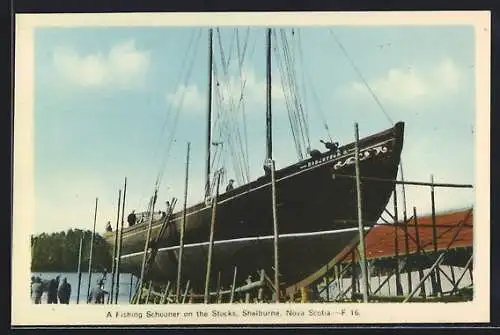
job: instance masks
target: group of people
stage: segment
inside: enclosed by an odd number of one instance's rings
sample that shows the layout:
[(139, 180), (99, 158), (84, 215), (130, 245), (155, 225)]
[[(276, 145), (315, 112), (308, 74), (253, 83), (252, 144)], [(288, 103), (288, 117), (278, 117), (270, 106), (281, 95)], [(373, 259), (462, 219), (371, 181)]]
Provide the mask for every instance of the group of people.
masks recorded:
[[(143, 214), (145, 213), (136, 214), (134, 209), (127, 217), (128, 226), (130, 227), (139, 224), (146, 222), (149, 220), (150, 216), (146, 215)], [(154, 220), (158, 219), (162, 219), (166, 217), (167, 213), (164, 211), (158, 211), (153, 214), (153, 218)], [(168, 200), (167, 202), (167, 209), (168, 207)]]
[[(138, 216), (135, 212), (135, 210), (133, 210), (127, 217), (128, 226), (130, 227), (143, 222), (144, 218), (142, 215), (138, 220)], [(227, 186), (226, 187), (226, 192), (231, 192), (234, 188), (234, 180), (230, 179)], [(106, 225), (106, 231), (108, 232), (112, 232), (112, 227), (110, 222), (108, 221)], [(166, 212), (160, 211), (161, 217), (162, 218), (166, 217)], [(166, 205), (167, 211), (169, 210), (170, 204), (167, 200)]]
[(47, 304), (55, 304), (59, 303), (64, 304), (69, 304), (71, 293), (71, 285), (67, 281), (66, 276), (60, 283), (60, 276), (55, 276), (57, 277), (48, 281), (44, 281), (38, 276), (31, 276), (31, 296), (35, 304), (41, 304), (41, 300), (44, 292), (47, 291)]
[[(71, 293), (71, 286), (68, 282), (66, 276), (60, 283), (60, 276), (57, 277), (48, 281), (46, 280), (43, 281), (39, 276), (32, 276), (31, 281), (31, 295), (32, 299), (35, 304), (41, 304), (43, 293), (47, 291), (46, 300), (46, 304), (69, 304)], [(109, 294), (104, 288), (104, 280), (100, 278), (96, 281), (96, 285), (91, 290), (86, 303), (104, 304), (105, 300), (105, 296)]]

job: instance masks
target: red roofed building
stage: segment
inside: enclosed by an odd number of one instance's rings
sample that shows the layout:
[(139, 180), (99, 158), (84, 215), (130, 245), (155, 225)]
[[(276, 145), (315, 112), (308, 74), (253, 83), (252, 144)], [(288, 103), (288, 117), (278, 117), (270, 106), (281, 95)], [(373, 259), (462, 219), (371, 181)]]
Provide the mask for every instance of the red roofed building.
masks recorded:
[[(464, 267), (470, 257), (473, 245), (472, 235), (473, 221), (473, 208), (462, 209), (438, 213), (433, 220), (432, 215), (417, 216), (416, 221), (413, 215), (407, 219), (406, 226), (402, 220), (395, 224), (377, 224), (371, 228), (365, 236), (365, 244), (366, 258), (372, 267), (372, 273), (382, 273), (392, 271), (397, 265), (397, 260), (408, 261), (409, 268), (429, 268), (436, 258), (434, 251), (449, 251), (442, 264)], [(306, 278), (294, 287), (307, 286), (319, 282), (327, 273), (331, 274), (334, 267), (340, 264), (350, 264), (354, 256), (354, 262), (359, 262), (358, 247), (358, 239), (356, 239), (320, 270)], [(435, 232), (435, 246), (433, 230)]]
[[(403, 221), (399, 221), (397, 225), (389, 224), (383, 224), (375, 225), (368, 233), (365, 237), (366, 260), (371, 260), (390, 257), (401, 256), (406, 254), (406, 240), (408, 240), (408, 254), (413, 254), (418, 253), (419, 249), (417, 245), (417, 240), (419, 240), (420, 252), (434, 251), (433, 234), (433, 222), (432, 215), (417, 217), (416, 221), (413, 216), (407, 220), (406, 228)], [(437, 214), (435, 217), (435, 225), (437, 250), (453, 249), (457, 248), (472, 247), (473, 208), (458, 210)], [(352, 257), (352, 250), (357, 242), (347, 247), (335, 258), (343, 259), (345, 255), (344, 263), (350, 261)], [(359, 257), (356, 252), (355, 259), (357, 262)]]

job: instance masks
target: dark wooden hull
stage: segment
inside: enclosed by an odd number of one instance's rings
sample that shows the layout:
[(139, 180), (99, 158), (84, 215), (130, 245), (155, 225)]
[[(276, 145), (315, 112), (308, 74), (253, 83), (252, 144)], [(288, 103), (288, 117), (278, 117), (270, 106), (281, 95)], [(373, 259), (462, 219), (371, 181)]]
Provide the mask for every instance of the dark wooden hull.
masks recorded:
[[(356, 237), (357, 213), (356, 186), (354, 178), (333, 177), (333, 175), (355, 175), (354, 154), (354, 142), (341, 148), (338, 154), (324, 153), (318, 158), (305, 160), (276, 172), (279, 233), (287, 236), (280, 240), (280, 265), (281, 281), (287, 286), (291, 286), (318, 270)], [(214, 249), (213, 268), (214, 280), (220, 270), (223, 287), (232, 281), (234, 265), (238, 267), (238, 283), (245, 279), (249, 274), (255, 277), (256, 271), (263, 268), (272, 277), (273, 255), (273, 246), (271, 238), (256, 240), (251, 237), (273, 236), (272, 206), (270, 176), (263, 176), (255, 181), (219, 195), (216, 217), (215, 240), (226, 242), (217, 243)], [(392, 179), (396, 179), (403, 141), (404, 123), (398, 123), (392, 128), (360, 140), (360, 169), (362, 176)], [(205, 279), (207, 246), (198, 243), (208, 241), (211, 218), (211, 207), (204, 202), (187, 209), (186, 214), (183, 265), (183, 278), (190, 281), (195, 288), (202, 288)], [(164, 281), (176, 279), (177, 271), (178, 246), (183, 212), (175, 213), (160, 244), (160, 250), (149, 277)], [(123, 233), (122, 270), (139, 274), (147, 229), (147, 223), (126, 228)], [(363, 181), (362, 186), (363, 212), (365, 221), (377, 221), (390, 198), (394, 183)], [(295, 236), (290, 234), (319, 232), (321, 231), (336, 231), (325, 235)], [(152, 237), (157, 235), (161, 222), (153, 222)], [(114, 244), (114, 235), (108, 235), (108, 242)]]

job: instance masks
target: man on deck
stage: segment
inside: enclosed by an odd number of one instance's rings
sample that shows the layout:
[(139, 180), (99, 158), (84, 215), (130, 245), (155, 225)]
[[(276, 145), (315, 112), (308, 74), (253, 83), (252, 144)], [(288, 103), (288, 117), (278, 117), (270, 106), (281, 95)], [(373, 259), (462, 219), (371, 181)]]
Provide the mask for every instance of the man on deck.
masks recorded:
[(129, 222), (129, 227), (135, 225), (136, 223), (137, 218), (135, 212), (135, 210), (134, 210), (128, 215), (127, 220), (128, 224)]
[(234, 188), (234, 181), (235, 180), (231, 179), (230, 178), (229, 183), (226, 188), (226, 192), (232, 191)]

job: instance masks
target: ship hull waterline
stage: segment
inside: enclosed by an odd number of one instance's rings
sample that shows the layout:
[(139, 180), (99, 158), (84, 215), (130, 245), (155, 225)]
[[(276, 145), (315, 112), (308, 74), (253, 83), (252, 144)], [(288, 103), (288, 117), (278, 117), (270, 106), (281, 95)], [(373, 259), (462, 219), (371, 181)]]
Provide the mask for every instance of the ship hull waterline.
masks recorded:
[[(354, 162), (354, 142), (341, 148), (338, 154), (324, 153), (319, 157), (301, 162), (289, 167), (276, 171), (277, 203), (280, 239), (279, 243), (280, 281), (285, 287), (290, 287), (319, 270), (358, 236), (356, 187), (354, 179), (339, 177), (343, 175), (355, 175)], [(258, 270), (264, 269), (271, 279), (274, 273), (273, 242), (273, 227), (270, 176), (264, 176), (252, 182), (218, 196), (211, 281), (214, 287), (219, 278), (221, 287), (228, 287), (232, 282), (234, 267), (237, 266), (237, 283), (242, 284), (250, 276), (256, 279)], [(212, 209), (210, 203), (201, 203), (187, 209), (186, 215), (182, 273), (183, 282), (189, 280), (192, 288), (199, 293), (204, 287), (209, 235)], [(394, 180), (397, 176), (403, 141), (404, 123), (397, 123), (394, 127), (374, 135), (360, 139), (360, 171), (362, 176)], [(159, 252), (148, 274), (148, 279), (164, 283), (176, 280), (179, 251), (180, 231), (183, 214), (181, 210), (173, 215), (159, 244)], [(140, 275), (144, 246), (148, 225), (144, 223), (123, 229), (121, 270)], [(392, 193), (394, 183), (387, 182), (363, 181), (362, 186), (362, 204), (364, 220), (374, 222), (379, 219)], [(153, 221), (152, 236), (157, 236), (162, 220)], [(106, 239), (110, 244), (114, 244), (114, 234), (109, 234)]]

